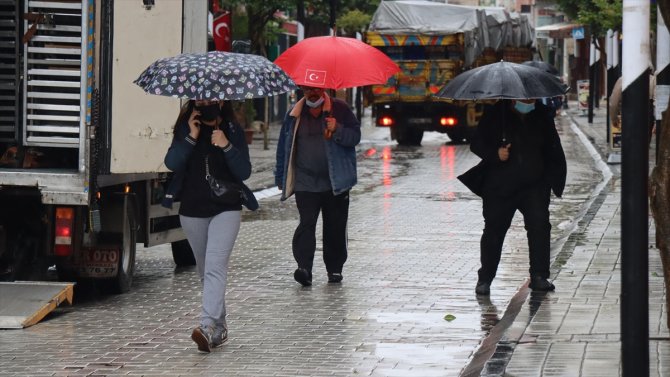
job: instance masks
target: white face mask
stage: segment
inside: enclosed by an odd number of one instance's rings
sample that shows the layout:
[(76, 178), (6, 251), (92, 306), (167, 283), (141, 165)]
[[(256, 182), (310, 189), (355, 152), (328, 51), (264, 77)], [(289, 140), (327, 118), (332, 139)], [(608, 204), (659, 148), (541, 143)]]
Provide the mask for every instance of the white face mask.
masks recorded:
[(325, 100), (325, 98), (324, 97), (320, 97), (318, 100), (314, 101), (310, 101), (309, 99), (305, 98), (307, 106), (311, 108), (316, 108), (322, 105)]

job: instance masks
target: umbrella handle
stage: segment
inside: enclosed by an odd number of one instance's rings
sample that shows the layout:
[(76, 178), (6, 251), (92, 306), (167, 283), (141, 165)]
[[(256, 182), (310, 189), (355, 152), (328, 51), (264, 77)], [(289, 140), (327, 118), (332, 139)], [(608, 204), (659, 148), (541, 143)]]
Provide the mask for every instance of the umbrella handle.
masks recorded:
[(326, 118), (330, 117), (330, 112), (328, 111), (324, 111), (323, 113), (324, 117), (324, 123), (326, 126), (326, 128), (324, 130), (324, 137), (326, 140), (330, 140), (332, 137), (333, 132), (328, 129), (327, 126), (327, 122), (325, 119)]

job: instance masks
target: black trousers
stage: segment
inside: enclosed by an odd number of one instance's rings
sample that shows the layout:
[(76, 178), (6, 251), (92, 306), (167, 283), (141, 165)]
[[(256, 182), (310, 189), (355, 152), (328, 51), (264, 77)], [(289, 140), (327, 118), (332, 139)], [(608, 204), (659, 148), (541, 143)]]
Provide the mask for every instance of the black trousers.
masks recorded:
[(323, 258), (328, 272), (335, 273), (340, 273), (347, 258), (347, 226), (349, 203), (349, 190), (339, 195), (334, 195), (331, 190), (326, 192), (295, 192), (295, 198), (300, 217), (300, 221), (293, 238), (293, 254), (299, 268), (303, 268), (312, 271), (316, 245), (316, 227), (319, 214), (323, 213)]
[(510, 197), (501, 197), (490, 195), (483, 195), (483, 214), (485, 222), (485, 226), (480, 244), (480, 255), (481, 267), (478, 271), (479, 280), (489, 282), (494, 279), (500, 261), (504, 238), (512, 222), (516, 209), (522, 213), (528, 240), (530, 265), (529, 271), (531, 276), (549, 277), (550, 253), (550, 236), (551, 226), (549, 219), (550, 188), (546, 184), (542, 183), (521, 190)]

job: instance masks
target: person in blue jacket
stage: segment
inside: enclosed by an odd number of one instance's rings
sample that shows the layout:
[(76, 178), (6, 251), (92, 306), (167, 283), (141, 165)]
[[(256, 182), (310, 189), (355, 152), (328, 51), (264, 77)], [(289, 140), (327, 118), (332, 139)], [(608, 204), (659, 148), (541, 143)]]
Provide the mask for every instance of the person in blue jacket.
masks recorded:
[(275, 182), (282, 192), (281, 201), (285, 200), (294, 194), (300, 218), (292, 243), (293, 254), (298, 266), (294, 273), (294, 279), (304, 286), (312, 285), (312, 271), (316, 245), (316, 226), (319, 214), (323, 214), (323, 257), (330, 283), (339, 283), (343, 280), (342, 270), (347, 257), (347, 226), (350, 189), (357, 183), (356, 156), (355, 146), (361, 141), (360, 123), (347, 104), (343, 101), (329, 96), (323, 88), (303, 86), (304, 96), (289, 111), (284, 119), (278, 143), (276, 155)]
[[(250, 156), (243, 129), (235, 122), (231, 104), (227, 101), (190, 100), (183, 107), (174, 126), (173, 139), (164, 160), (166, 167), (174, 172), (162, 205), (171, 208), (173, 200), (180, 199), (179, 218), (195, 258), (199, 276), (203, 284), (202, 307), (199, 326), (193, 330), (191, 337), (201, 352), (210, 352), (211, 348), (221, 346), (228, 338), (226, 319), (225, 295), (229, 260), (241, 223), (241, 210), (243, 205), (252, 210), (258, 209), (258, 204), (252, 192), (243, 183), (251, 174)], [(206, 178), (206, 163), (213, 176), (220, 180), (238, 183), (242, 188), (244, 194), (240, 196), (239, 202), (222, 204), (211, 200), (211, 189)]]

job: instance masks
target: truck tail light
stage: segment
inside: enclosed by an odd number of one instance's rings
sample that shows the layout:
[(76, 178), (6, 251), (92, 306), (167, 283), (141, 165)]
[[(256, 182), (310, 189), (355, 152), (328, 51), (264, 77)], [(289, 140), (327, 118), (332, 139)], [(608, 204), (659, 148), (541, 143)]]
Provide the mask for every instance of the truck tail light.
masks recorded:
[(70, 207), (56, 207), (55, 226), (54, 254), (57, 256), (68, 256), (72, 254), (72, 242), (74, 219), (74, 209)]
[(458, 122), (456, 118), (454, 117), (441, 117), (440, 120), (440, 124), (443, 126), (448, 127), (452, 127), (456, 125), (457, 125)]
[(388, 116), (382, 116), (382, 117), (378, 119), (378, 126), (389, 127), (393, 125), (394, 123), (394, 121), (392, 117)]

